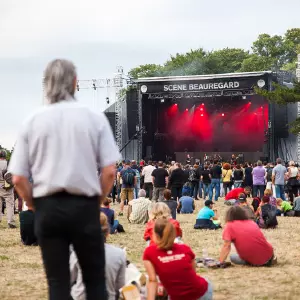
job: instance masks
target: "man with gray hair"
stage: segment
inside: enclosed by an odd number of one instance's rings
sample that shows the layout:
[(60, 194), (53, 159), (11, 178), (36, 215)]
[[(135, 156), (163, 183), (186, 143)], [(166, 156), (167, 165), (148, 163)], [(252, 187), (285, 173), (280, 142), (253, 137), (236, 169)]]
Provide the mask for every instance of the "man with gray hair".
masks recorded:
[[(23, 125), (10, 162), (9, 169), (13, 175), (13, 181), (19, 194), (26, 202), (28, 206), (33, 206), (35, 210), (35, 231), (41, 251), (48, 282), (50, 300), (65, 300), (70, 298), (69, 248), (72, 243), (81, 267), (88, 300), (101, 299), (107, 299), (105, 283), (105, 267), (104, 244), (100, 226), (99, 215), (100, 202), (111, 190), (115, 177), (115, 163), (120, 157), (109, 123), (104, 114), (98, 114), (76, 102), (74, 97), (77, 81), (77, 76), (75, 66), (67, 60), (54, 60), (47, 67), (45, 71), (44, 82), (46, 96), (50, 104), (32, 115)], [(100, 180), (97, 174), (97, 165), (101, 170)], [(29, 182), (29, 177), (33, 178), (33, 187)]]
[(138, 199), (131, 200), (128, 204), (128, 219), (130, 223), (135, 224), (146, 224), (149, 218), (149, 211), (151, 210), (152, 202), (144, 197), (146, 197), (146, 192), (144, 189), (140, 189), (138, 196)]

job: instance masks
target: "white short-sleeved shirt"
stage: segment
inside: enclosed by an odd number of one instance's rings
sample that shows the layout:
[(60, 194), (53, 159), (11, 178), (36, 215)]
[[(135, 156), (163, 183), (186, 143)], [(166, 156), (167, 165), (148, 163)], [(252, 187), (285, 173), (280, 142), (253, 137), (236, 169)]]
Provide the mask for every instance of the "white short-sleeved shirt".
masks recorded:
[(33, 197), (41, 197), (53, 194), (58, 192), (65, 191), (71, 194), (79, 195), (92, 196), (101, 195), (101, 189), (97, 172), (97, 166), (104, 167), (113, 164), (120, 159), (120, 154), (113, 137), (112, 131), (108, 121), (103, 113), (99, 114), (94, 112), (71, 99), (47, 106), (33, 114), (23, 125), (21, 132), (15, 146), (9, 166), (9, 171), (16, 175), (28, 177), (32, 177), (33, 181)]

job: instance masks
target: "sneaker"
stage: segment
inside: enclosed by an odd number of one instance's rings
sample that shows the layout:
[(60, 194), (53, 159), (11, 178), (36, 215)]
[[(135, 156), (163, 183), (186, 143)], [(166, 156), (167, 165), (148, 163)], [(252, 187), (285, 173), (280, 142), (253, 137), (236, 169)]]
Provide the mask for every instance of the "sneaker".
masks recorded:
[(9, 223), (8, 225), (10, 229), (14, 229), (17, 228), (16, 225), (12, 224)]
[(119, 212), (118, 216), (123, 216), (123, 212)]
[(274, 256), (272, 261), (272, 265), (276, 265), (277, 263), (277, 256)]

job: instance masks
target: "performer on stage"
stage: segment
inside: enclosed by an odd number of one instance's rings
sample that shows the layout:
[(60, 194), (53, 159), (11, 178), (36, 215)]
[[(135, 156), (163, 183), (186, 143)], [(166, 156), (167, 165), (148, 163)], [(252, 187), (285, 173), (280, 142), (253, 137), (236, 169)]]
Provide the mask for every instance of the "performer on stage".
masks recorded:
[(231, 159), (231, 165), (236, 165), (237, 164), (237, 160), (235, 154), (232, 154)]

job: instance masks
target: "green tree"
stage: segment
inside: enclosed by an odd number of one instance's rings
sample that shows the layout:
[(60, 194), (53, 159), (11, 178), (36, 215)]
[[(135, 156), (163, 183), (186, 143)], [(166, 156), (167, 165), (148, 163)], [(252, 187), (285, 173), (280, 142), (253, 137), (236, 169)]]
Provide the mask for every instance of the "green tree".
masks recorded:
[(225, 49), (214, 51), (208, 53), (205, 59), (206, 74), (212, 74), (231, 73), (236, 72), (241, 69), (243, 61), (249, 57), (249, 52), (242, 49), (236, 48), (223, 48)]
[(144, 64), (146, 65), (141, 65), (135, 68), (131, 69), (128, 73), (129, 77), (136, 79), (139, 78), (147, 77), (151, 77), (160, 76), (162, 71), (162, 66), (155, 64)]
[(274, 59), (272, 58), (267, 57), (263, 56), (259, 56), (258, 54), (252, 54), (242, 62), (240, 70), (242, 72), (251, 72), (262, 71), (271, 70), (274, 65)]
[(285, 54), (286, 63), (295, 63), (297, 58), (297, 53), (299, 53), (300, 51), (300, 28), (292, 28), (294, 29), (289, 29), (285, 34), (284, 38), (285, 48), (286, 53)]

